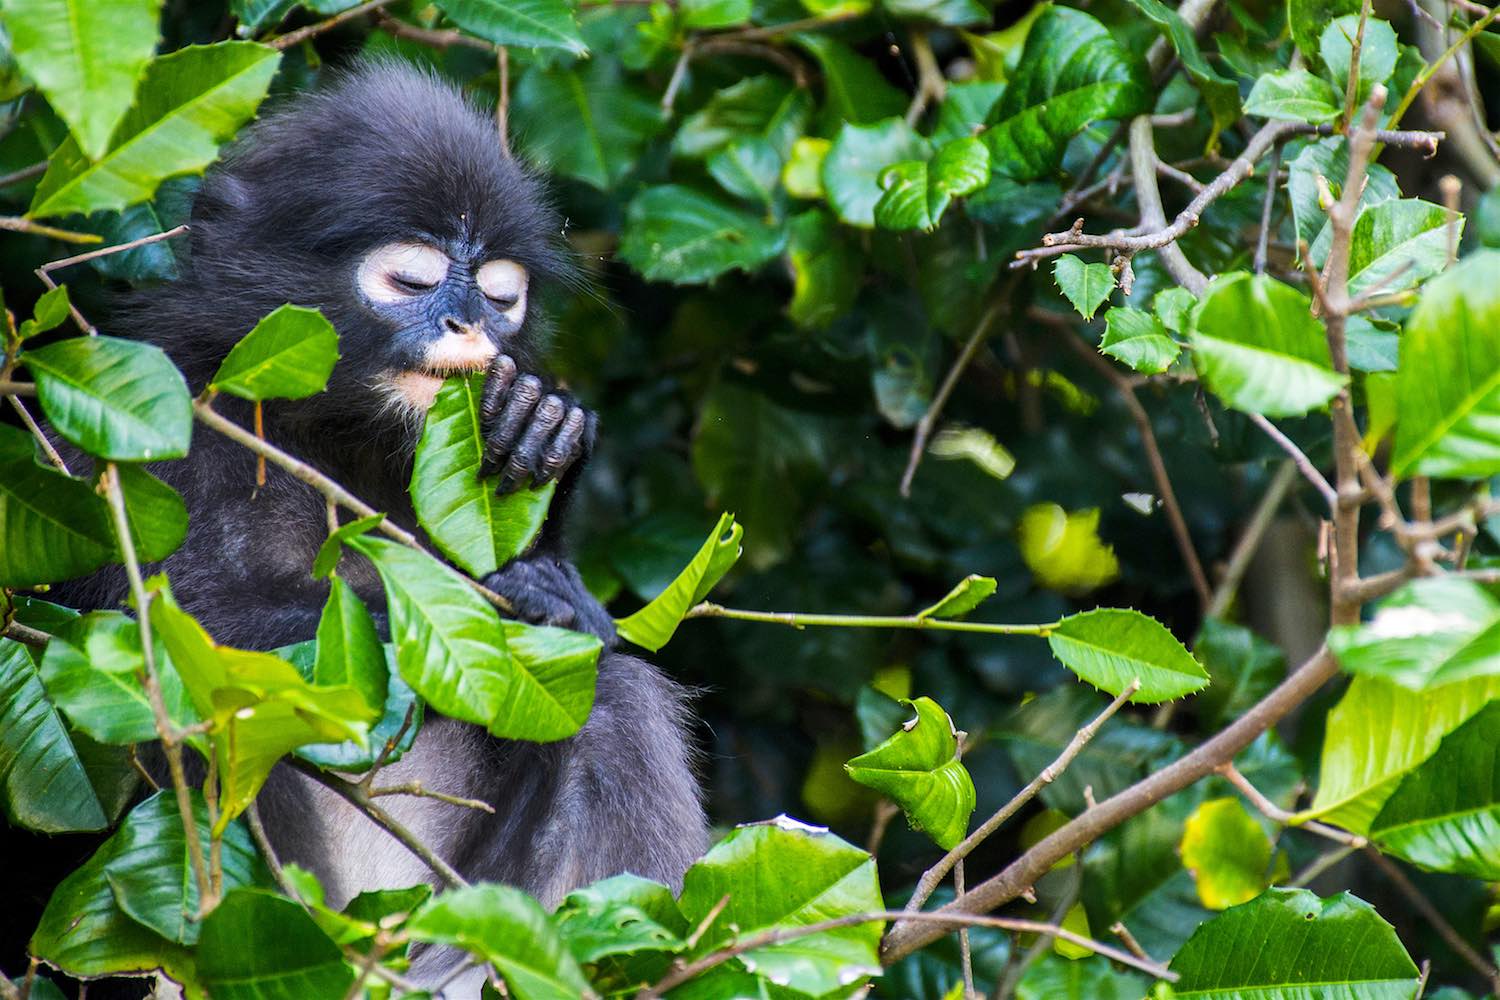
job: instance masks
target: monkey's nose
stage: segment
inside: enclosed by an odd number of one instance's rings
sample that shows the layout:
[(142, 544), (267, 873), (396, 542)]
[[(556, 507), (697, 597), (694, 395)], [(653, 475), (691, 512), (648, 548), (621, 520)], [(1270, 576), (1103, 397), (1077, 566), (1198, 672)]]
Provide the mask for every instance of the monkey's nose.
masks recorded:
[(442, 322), (445, 332), (471, 339), (477, 339), (483, 334), (479, 324), (464, 322), (453, 316), (447, 316)]

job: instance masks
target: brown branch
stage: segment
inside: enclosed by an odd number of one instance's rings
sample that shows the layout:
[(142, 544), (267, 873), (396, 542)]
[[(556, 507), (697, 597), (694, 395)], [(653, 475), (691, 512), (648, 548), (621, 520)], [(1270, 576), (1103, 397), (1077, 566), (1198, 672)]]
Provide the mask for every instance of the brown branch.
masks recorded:
[[(1336, 662), (1322, 646), (1311, 657), (1242, 716), (1188, 754), (1093, 807), (1038, 842), (998, 874), (973, 888), (966, 896), (934, 912), (936, 916), (987, 913), (1022, 894), (1059, 861), (1168, 796), (1213, 773), (1310, 696), (1339, 671)], [(882, 962), (888, 966), (935, 940), (941, 933), (910, 919), (901, 919), (888, 932), (882, 944)]]
[(921, 876), (906, 906), (906, 912), (918, 911), (952, 868), (989, 837), (1045, 787), (1061, 775), (1103, 726), (1128, 700), (1139, 688), (1139, 680), (1133, 682), (1088, 724), (1078, 730), (1059, 755), (1013, 797)]
[(44, 160), (0, 176), (0, 188), (8, 187), (14, 184), (27, 180), (45, 173), (49, 165), (49, 161)]
[(173, 238), (188, 232), (190, 228), (186, 223), (166, 231), (153, 234), (123, 243), (102, 248), (45, 263), (38, 268), (39, 272), (47, 273), (81, 263), (124, 252)]
[(322, 21), (268, 40), (266, 44), (279, 50), (285, 50), (364, 14), (375, 12), (394, 0), (366, 0), (368, 1), (337, 13)]
[(428, 789), (418, 780), (413, 780), (399, 784), (372, 788), (367, 792), (371, 798), (390, 795), (405, 795), (432, 799), (456, 806), (478, 810), (493, 815), (496, 809), (488, 803), (477, 799), (456, 796)]
[(0, 633), (6, 638), (39, 648), (45, 647), (52, 637), (45, 632), (17, 622), (10, 622)]
[(918, 79), (915, 93), (906, 112), (905, 119), (908, 126), (916, 126), (929, 105), (940, 102), (945, 98), (947, 83), (925, 32), (915, 31), (911, 33), (910, 47), (918, 69)]
[(403, 37), (434, 47), (445, 48), (457, 45), (472, 48), (486, 52), (494, 52), (500, 47), (489, 41), (451, 29), (446, 30), (426, 29), (400, 20), (381, 10), (376, 13), (377, 22), (380, 27), (399, 37)]
[(1276, 822), (1286, 825), (1292, 825), (1352, 849), (1361, 849), (1368, 844), (1367, 838), (1315, 821), (1306, 821), (1299, 824), (1295, 823), (1295, 815), (1279, 807), (1262, 793), (1231, 763), (1226, 763), (1216, 770), (1244, 795), (1259, 812)]
[(36, 222), (28, 218), (17, 216), (0, 216), (0, 230), (7, 230), (52, 238), (60, 241), (81, 244), (99, 243), (103, 240), (99, 235), (63, 229)]
[(1287, 454), (1297, 469), (1309, 483), (1313, 485), (1324, 499), (1330, 511), (1334, 511), (1338, 505), (1338, 494), (1305, 453), (1270, 420), (1259, 413), (1250, 413), (1248, 418)]
[(34, 397), (36, 393), (35, 383), (21, 383), (0, 379), (0, 396), (25, 397)]
[(5, 395), (20, 419), (32, 436), (42, 448), (50, 463), (62, 473), (70, 475), (70, 471), (65, 461), (42, 430), (20, 398), (14, 395)]

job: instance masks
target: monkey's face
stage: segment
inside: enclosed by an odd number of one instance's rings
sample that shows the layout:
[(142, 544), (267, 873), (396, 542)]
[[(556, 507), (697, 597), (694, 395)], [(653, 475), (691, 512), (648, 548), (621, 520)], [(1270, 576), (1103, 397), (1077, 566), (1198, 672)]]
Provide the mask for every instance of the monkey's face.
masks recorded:
[(378, 376), (376, 389), (402, 408), (426, 411), (445, 378), (457, 373), (482, 370), (520, 332), (527, 318), (528, 274), (524, 266), (508, 258), (489, 255), (470, 242), (414, 238), (379, 245), (359, 259), (354, 279), (359, 299), (390, 331), (382, 373)]

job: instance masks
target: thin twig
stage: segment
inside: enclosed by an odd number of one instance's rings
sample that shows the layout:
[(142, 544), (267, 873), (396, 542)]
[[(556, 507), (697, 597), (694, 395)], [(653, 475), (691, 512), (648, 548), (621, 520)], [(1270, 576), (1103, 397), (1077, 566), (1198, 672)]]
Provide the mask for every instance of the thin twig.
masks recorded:
[(1252, 413), (1248, 415), (1252, 422), (1277, 444), (1289, 457), (1303, 476), (1322, 496), (1330, 511), (1336, 509), (1338, 502), (1338, 495), (1334, 488), (1321, 473), (1304, 452), (1269, 419), (1258, 413)]
[(372, 788), (368, 793), (371, 798), (390, 795), (405, 795), (432, 799), (456, 806), (478, 810), (492, 815), (496, 812), (493, 806), (481, 800), (450, 795), (425, 788), (418, 779), (399, 784)]
[(1258, 274), (1264, 273), (1267, 265), (1269, 241), (1272, 220), (1278, 188), (1282, 147), (1278, 144), (1273, 150), (1267, 173), (1266, 189), (1263, 201), (1253, 265), (1254, 272)]
[(711, 602), (700, 602), (685, 613), (684, 618), (714, 617), (788, 626), (799, 630), (808, 627), (836, 627), (952, 631), (1002, 635), (1019, 635), (1045, 637), (1056, 626), (1056, 622), (1041, 624), (1006, 624), (943, 619), (916, 615), (900, 616), (847, 615), (839, 614), (815, 614), (796, 612), (768, 612), (727, 608)]
[(10, 622), (0, 633), (6, 638), (39, 648), (45, 647), (52, 637), (48, 633), (17, 622)]
[(169, 230), (153, 234), (123, 243), (94, 250), (42, 264), (38, 270), (47, 273), (81, 263), (116, 254), (177, 237), (188, 232), (190, 227), (186, 224), (181, 224)]
[(1371, 844), (1364, 847), (1364, 855), (1381, 871), (1443, 939), (1456, 954), (1486, 979), (1492, 992), (1500, 993), (1500, 970), (1482, 957), (1452, 925), (1443, 914), (1407, 877), (1397, 864), (1382, 854)]
[(5, 230), (47, 237), (64, 242), (83, 244), (102, 243), (102, 237), (96, 234), (63, 229), (43, 224), (22, 216), (0, 216), (0, 230)]
[[(1131, 122), (1129, 150), (1137, 203), (1140, 210), (1142, 225), (1152, 229), (1161, 229), (1167, 224), (1157, 180), (1157, 168), (1160, 162), (1154, 144), (1154, 133), (1149, 116), (1139, 116)], [(1207, 277), (1189, 262), (1174, 238), (1158, 247), (1162, 262), (1168, 271), (1179, 284), (1195, 295), (1201, 295), (1207, 284)], [(1195, 200), (1204, 196), (1209, 189), (1204, 186)]]
[(455, 30), (426, 29), (400, 20), (383, 11), (376, 12), (377, 22), (381, 28), (399, 37), (404, 37), (433, 47), (444, 48), (455, 46), (469, 47), (486, 52), (494, 52), (500, 47), (489, 41)]
[(914, 127), (930, 105), (942, 102), (946, 93), (947, 81), (943, 74), (925, 31), (917, 30), (912, 32), (910, 39), (910, 47), (918, 69), (918, 78), (915, 93), (905, 115), (906, 124)]
[(1255, 808), (1270, 819), (1286, 825), (1295, 825), (1299, 828), (1345, 846), (1355, 849), (1363, 848), (1368, 842), (1367, 838), (1315, 821), (1307, 821), (1299, 824), (1295, 823), (1296, 815), (1279, 807), (1256, 788), (1232, 763), (1228, 762), (1217, 769), (1218, 773), (1225, 778), (1250, 801)]
[(65, 461), (35, 420), (20, 398), (14, 395), (6, 395), (8, 400), (17, 414), (32, 436), (38, 443), (51, 464), (65, 474), (71, 474)]
[(1305, 887), (1325, 872), (1340, 863), (1358, 849), (1349, 845), (1339, 845), (1321, 854), (1301, 870), (1286, 885), (1296, 888)]
[(512, 154), (508, 127), (510, 100), (509, 52), (506, 46), (498, 46), (496, 51), (498, 82), (498, 98), (495, 111), (497, 130), (502, 152), (508, 159)]
[(1076, 732), (1061, 753), (1012, 798), (930, 868), (922, 874), (906, 906), (907, 912), (915, 912), (924, 904), (951, 869), (991, 835), (1044, 788), (1062, 774), (1102, 727), (1129, 699), (1139, 688), (1139, 680), (1133, 682), (1091, 721)]
[(50, 164), (48, 160), (43, 160), (12, 172), (0, 176), (0, 188), (8, 187), (12, 185), (41, 175), (46, 172)]
[(377, 11), (394, 0), (366, 0), (368, 1), (337, 13), (322, 21), (268, 40), (267, 44), (279, 50), (288, 49), (357, 17)]
[(36, 393), (35, 383), (20, 383), (0, 378), (0, 395), (18, 397), (34, 397)]

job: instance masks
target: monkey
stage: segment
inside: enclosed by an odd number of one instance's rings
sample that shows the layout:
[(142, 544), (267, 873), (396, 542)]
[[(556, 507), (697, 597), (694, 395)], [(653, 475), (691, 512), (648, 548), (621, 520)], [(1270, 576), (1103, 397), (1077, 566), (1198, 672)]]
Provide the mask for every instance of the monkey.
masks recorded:
[[(562, 516), (597, 433), (597, 418), (537, 368), (550, 330), (535, 292), (571, 279), (561, 222), (539, 179), (503, 150), (494, 122), (438, 76), (397, 61), (360, 61), (321, 88), (290, 98), (248, 127), (205, 176), (192, 208), (185, 258), (175, 281), (125, 295), (114, 316), (120, 333), (159, 344), (200, 393), (234, 343), (261, 318), (285, 302), (319, 309), (338, 331), (340, 357), (320, 395), (264, 405), (264, 436), (411, 530), (418, 530), (407, 489), (423, 416), (446, 376), (483, 370), (484, 468), (500, 493), (557, 481), (552, 510), (533, 549), (481, 581), (509, 601), (519, 619), (592, 633), (603, 642), (592, 714), (576, 736), (548, 745), (503, 740), (429, 710), (412, 749), (386, 771), (388, 778), (491, 804), (494, 815), (425, 798), (394, 796), (381, 803), (465, 878), (519, 886), (550, 908), (576, 886), (627, 871), (679, 888), (684, 869), (706, 849), (706, 823), (696, 780), (686, 692), (649, 663), (620, 651), (612, 619), (567, 559)], [(308, 572), (328, 529), (325, 500), (318, 492), (273, 466), (258, 490), (254, 454), (200, 426), (186, 458), (152, 468), (184, 496), (191, 516), (186, 540), (163, 564), (179, 603), (221, 643), (262, 651), (313, 638), (328, 588)], [(367, 889), (400, 887), (434, 879), (427, 866), (336, 795), (281, 763), (259, 796), (259, 809), (276, 853), (316, 873), (335, 907)], [(127, 592), (118, 568), (59, 589), (76, 608), (118, 608)], [(347, 554), (339, 569), (388, 635), (382, 587), (368, 562)], [(418, 984), (440, 982), (459, 957), (431, 949), (416, 956), (411, 974)], [(222, 396), (214, 405), (244, 427), (252, 420), (249, 404)], [(449, 996), (478, 995), (479, 979), (450, 986)]]

